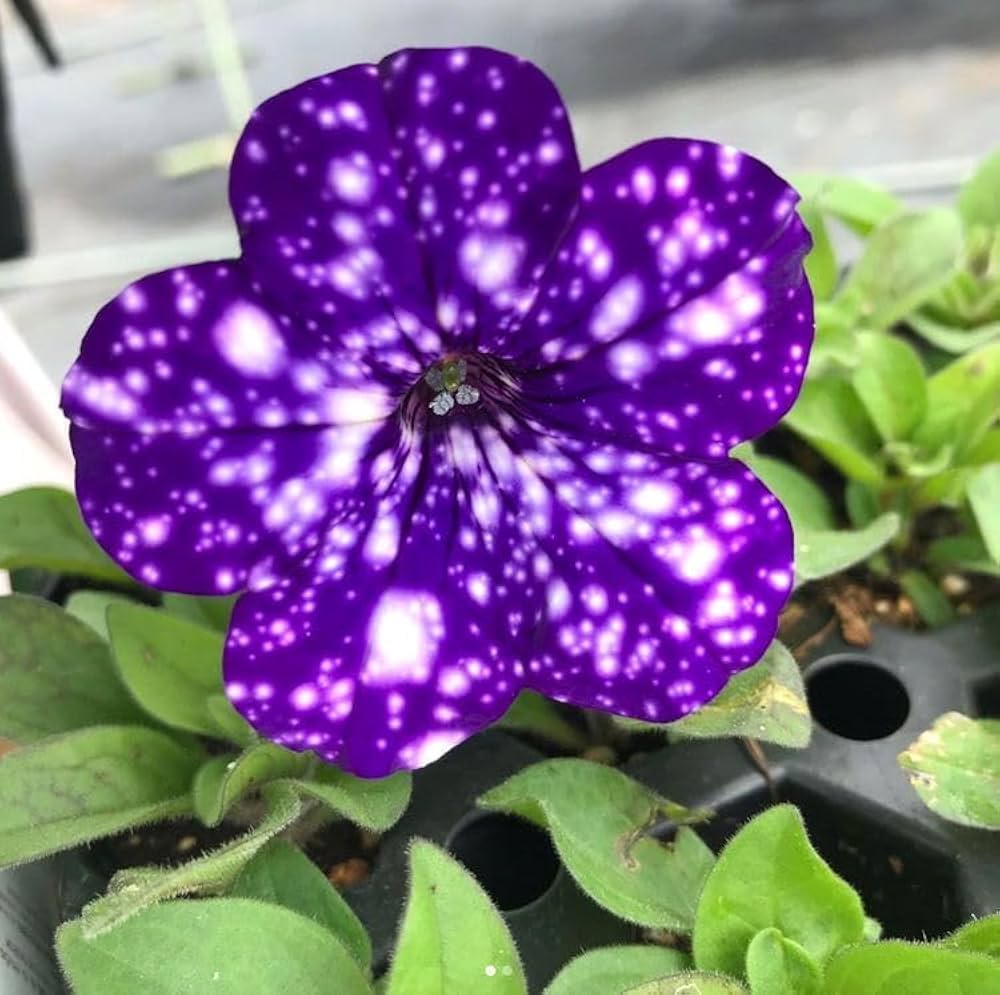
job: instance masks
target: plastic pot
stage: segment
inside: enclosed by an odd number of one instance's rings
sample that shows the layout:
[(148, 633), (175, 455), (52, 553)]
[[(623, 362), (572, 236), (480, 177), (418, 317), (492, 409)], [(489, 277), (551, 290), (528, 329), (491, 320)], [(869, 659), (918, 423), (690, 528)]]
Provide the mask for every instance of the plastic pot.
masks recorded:
[(874, 627), (872, 646), (862, 651), (834, 636), (819, 647), (804, 672), (814, 723), (813, 743), (803, 751), (764, 746), (769, 767), (770, 785), (738, 742), (726, 741), (682, 742), (632, 760), (625, 769), (632, 776), (681, 803), (713, 807), (719, 815), (701, 833), (717, 849), (749, 817), (776, 801), (789, 801), (800, 808), (815, 846), (831, 865), (861, 893), (868, 913), (881, 922), (886, 936), (919, 940), (941, 936), (972, 918), (1000, 909), (1000, 834), (951, 824), (925, 807), (899, 766), (896, 757), (944, 712), (997, 717), (1000, 700), (1000, 605), (942, 631), (916, 634), (885, 626)]
[(407, 850), (412, 837), (418, 836), (444, 847), (471, 870), (502, 913), (519, 950), (531, 993), (540, 991), (572, 957), (594, 947), (635, 940), (635, 928), (608, 913), (586, 896), (564, 869), (545, 831), (515, 816), (476, 809), (476, 798), (523, 768), (544, 759), (544, 754), (500, 732), (492, 729), (467, 741), (430, 767), (415, 773), (411, 803), (405, 815), (382, 839), (373, 874), (359, 886), (345, 891), (345, 896), (371, 934), (376, 974), (386, 969), (407, 895)]

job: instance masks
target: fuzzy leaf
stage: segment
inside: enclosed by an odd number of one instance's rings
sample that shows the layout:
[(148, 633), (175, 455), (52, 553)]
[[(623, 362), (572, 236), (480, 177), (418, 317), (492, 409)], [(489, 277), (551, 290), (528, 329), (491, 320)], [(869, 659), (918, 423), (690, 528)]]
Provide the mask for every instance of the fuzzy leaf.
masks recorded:
[(0, 568), (7, 569), (30, 567), (131, 586), (135, 583), (101, 549), (91, 535), (81, 515), (73, 493), (52, 487), (32, 487), (0, 496)]
[(914, 349), (902, 340), (883, 333), (864, 333), (857, 336), (859, 363), (850, 380), (883, 441), (905, 439), (924, 417), (927, 404), (926, 376), (923, 365)]
[(824, 995), (950, 995), (983, 995), (1000, 990), (1000, 968), (988, 957), (935, 945), (892, 941), (855, 946), (839, 951), (832, 959), (826, 970)]
[(930, 627), (940, 627), (955, 620), (955, 612), (948, 598), (927, 574), (918, 570), (906, 570), (899, 577), (900, 586), (913, 603), (921, 619)]
[(970, 952), (980, 953), (1000, 960), (1000, 912), (968, 923), (956, 930), (942, 941), (946, 945)]
[(205, 701), (205, 706), (208, 716), (222, 738), (241, 747), (247, 747), (258, 741), (257, 733), (236, 710), (224, 693), (220, 692), (208, 695)]
[(65, 611), (86, 624), (105, 641), (109, 641), (109, 636), (106, 617), (107, 610), (110, 605), (116, 603), (134, 604), (133, 600), (124, 595), (104, 591), (80, 590), (71, 593), (65, 604)]
[(229, 888), (245, 866), (267, 842), (293, 823), (304, 810), (301, 801), (288, 789), (270, 787), (265, 794), (267, 810), (263, 819), (243, 836), (204, 855), (174, 867), (141, 867), (124, 869), (114, 875), (105, 894), (86, 906), (81, 917), (81, 928), (84, 939), (91, 939), (116, 928), (144, 910), (158, 903), (184, 895), (217, 894)]
[(546, 988), (543, 995), (605, 995), (682, 971), (689, 967), (690, 957), (678, 950), (652, 945), (633, 945), (603, 947), (589, 951), (577, 957), (564, 967)]
[(1000, 462), (981, 466), (970, 479), (967, 488), (968, 499), (980, 533), (990, 557), (994, 563), (1000, 564)]
[(582, 751), (587, 745), (586, 738), (582, 731), (571, 723), (560, 713), (555, 704), (542, 696), (529, 691), (522, 691), (505, 714), (498, 720), (497, 725), (510, 730), (535, 735), (565, 749), (573, 751)]
[(900, 766), (908, 773), (911, 783), (926, 805), (942, 817), (964, 825), (990, 829), (1000, 829), (1000, 720), (971, 719), (954, 711), (943, 715), (899, 757)]
[(730, 736), (744, 736), (789, 747), (805, 747), (811, 737), (811, 721), (800, 670), (793, 657), (781, 643), (773, 642), (764, 657), (754, 666), (735, 675), (715, 698), (688, 716), (662, 727), (672, 736), (697, 739)]
[(800, 814), (792, 805), (778, 805), (756, 816), (734, 836), (720, 855), (705, 884), (697, 914), (693, 942), (695, 964), (702, 969), (720, 971), (738, 976), (744, 972), (748, 948), (758, 932), (775, 926), (785, 938), (798, 944), (815, 961), (821, 964), (839, 947), (862, 940), (865, 920), (860, 899), (853, 889), (830, 869), (809, 843)]
[(756, 454), (749, 445), (739, 447), (730, 454), (742, 461), (777, 497), (788, 513), (795, 528), (832, 529), (836, 521), (832, 505), (826, 493), (809, 477), (791, 465), (772, 457)]
[(142, 723), (145, 718), (117, 677), (107, 645), (90, 628), (53, 604), (30, 596), (14, 594), (0, 599), (0, 737), (24, 744), (52, 735), (94, 725)]
[(746, 976), (752, 992), (770, 995), (819, 995), (821, 988), (821, 973), (816, 963), (800, 945), (784, 937), (777, 928), (769, 927), (756, 934), (748, 948), (746, 958)]
[(138, 825), (190, 813), (190, 781), (200, 756), (161, 732), (138, 726), (95, 726), (47, 739), (0, 757), (0, 866), (32, 859)]
[(837, 262), (821, 209), (814, 203), (806, 200), (799, 203), (798, 208), (799, 214), (812, 236), (812, 246), (805, 260), (805, 271), (816, 300), (828, 300), (833, 294), (836, 288), (839, 276)]
[(980, 162), (973, 174), (962, 185), (959, 191), (957, 200), (958, 212), (967, 231), (978, 227), (1000, 228), (1000, 149), (996, 149)]
[(299, 794), (315, 799), (337, 814), (365, 828), (376, 831), (385, 831), (397, 822), (408, 805), (412, 786), (412, 775), (407, 771), (401, 771), (385, 778), (372, 780), (355, 777), (329, 765), (322, 765), (310, 780), (297, 779), (288, 781)]
[(169, 902), (147, 909), (115, 929), (91, 940), (84, 937), (79, 919), (60, 928), (56, 942), (59, 959), (76, 995), (245, 995), (252, 993), (292, 992), (301, 995), (369, 995), (373, 990), (348, 952), (319, 924), (280, 906), (243, 898), (214, 898), (206, 900)]
[(385, 995), (447, 995), (488, 991), (492, 995), (526, 995), (527, 987), (518, 954), (505, 923), (475, 879), (454, 859), (428, 842), (416, 839), (410, 851), (410, 890)]
[(965, 328), (947, 324), (926, 314), (913, 314), (907, 317), (907, 325), (928, 343), (945, 352), (952, 354), (962, 354), (990, 343), (1000, 338), (1000, 320), (974, 328)]
[(147, 712), (169, 725), (187, 731), (212, 736), (220, 732), (206, 710), (205, 699), (222, 688), (221, 666), (223, 638), (219, 633), (147, 606), (120, 603), (108, 606), (107, 621), (114, 658), (121, 676), (135, 698)]
[(863, 324), (875, 330), (886, 329), (915, 311), (946, 285), (958, 267), (962, 250), (962, 233), (957, 215), (952, 210), (937, 209), (920, 212), (908, 212), (894, 216), (873, 231), (865, 246), (861, 257), (852, 268), (838, 297), (838, 301), (851, 306)]
[(648, 926), (690, 932), (701, 888), (714, 859), (710, 850), (691, 829), (681, 826), (672, 845), (666, 846), (647, 834), (654, 824), (666, 818), (679, 823), (702, 818), (704, 813), (690, 811), (659, 796), (613, 768), (579, 759), (552, 759), (532, 765), (480, 797), (479, 805), (516, 814), (548, 829), (564, 865), (580, 886), (600, 904), (624, 919)]
[(795, 404), (786, 416), (783, 423), (808, 441), (823, 455), (849, 478), (880, 487), (883, 481), (883, 471), (878, 462), (879, 438), (859, 398), (849, 383), (839, 378), (827, 376), (806, 380)]
[(815, 204), (822, 211), (837, 218), (859, 235), (866, 236), (874, 229), (903, 211), (903, 204), (891, 193), (869, 182), (853, 177), (841, 175), (806, 174), (796, 178), (794, 184), (805, 200)]
[(250, 791), (276, 779), (302, 774), (308, 763), (308, 756), (290, 751), (270, 742), (262, 741), (250, 747), (238, 756), (227, 754), (211, 758), (198, 770), (193, 783), (193, 803), (195, 811), (201, 821), (210, 826), (218, 825), (233, 804)]
[(367, 975), (371, 967), (371, 942), (362, 924), (337, 890), (317, 867), (294, 845), (278, 837), (270, 840), (242, 869), (230, 892), (233, 897), (253, 898), (284, 906), (326, 927), (343, 945)]
[(935, 452), (949, 444), (953, 444), (955, 465), (964, 462), (966, 455), (979, 445), (1000, 414), (1000, 341), (967, 353), (936, 372), (927, 382), (927, 416), (913, 434), (912, 441), (925, 452)]
[(885, 512), (863, 529), (801, 532), (796, 536), (795, 566), (797, 583), (801, 584), (839, 573), (851, 566), (863, 562), (893, 539), (901, 527), (901, 518), (894, 512)]
[(228, 628), (231, 615), (237, 596), (223, 596), (219, 597), (195, 596), (172, 593), (166, 593), (163, 597), (163, 607), (169, 613), (199, 625), (205, 626), (224, 633)]
[(721, 974), (696, 971), (684, 971), (625, 990), (622, 995), (747, 995), (747, 990), (739, 981)]

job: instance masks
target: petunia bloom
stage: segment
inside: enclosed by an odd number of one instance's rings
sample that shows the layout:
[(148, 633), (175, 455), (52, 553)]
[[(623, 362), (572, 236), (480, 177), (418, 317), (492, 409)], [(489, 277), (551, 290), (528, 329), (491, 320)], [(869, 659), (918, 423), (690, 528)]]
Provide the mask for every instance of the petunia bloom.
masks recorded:
[(369, 777), (426, 764), (503, 713), (523, 687), (574, 704), (657, 722), (670, 721), (700, 706), (764, 653), (792, 584), (792, 533), (783, 507), (728, 451), (773, 426), (798, 395), (812, 334), (812, 301), (801, 263), (810, 243), (789, 186), (762, 163), (729, 147), (679, 138), (649, 141), (581, 173), (566, 112), (552, 83), (533, 65), (494, 50), (410, 50), (308, 81), (267, 100), (253, 115), (235, 150), (229, 192), (243, 247), (240, 259), (191, 265), (140, 279), (100, 311), (65, 382), (63, 404), (71, 419), (80, 505), (99, 543), (135, 578), (153, 587), (196, 594), (241, 593), (232, 618), (223, 664), (228, 697), (262, 735)]

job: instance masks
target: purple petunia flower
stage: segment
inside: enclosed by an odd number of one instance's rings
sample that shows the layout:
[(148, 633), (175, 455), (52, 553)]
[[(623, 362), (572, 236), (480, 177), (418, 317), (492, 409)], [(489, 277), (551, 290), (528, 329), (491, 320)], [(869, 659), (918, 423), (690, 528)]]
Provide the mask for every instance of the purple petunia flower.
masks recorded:
[(305, 82), (263, 103), (236, 148), (229, 191), (244, 250), (239, 260), (196, 264), (140, 279), (100, 311), (64, 384), (83, 514), (100, 543), (132, 576), (154, 587), (197, 594), (243, 592), (234, 610), (223, 663), (228, 697), (262, 735), (296, 750), (309, 749), (365, 777), (424, 765), (502, 714), (522, 687), (568, 702), (661, 723), (698, 708), (767, 649), (792, 583), (792, 537), (781, 505), (728, 451), (774, 425), (798, 394), (812, 334), (812, 301), (801, 263), (810, 243), (789, 186), (758, 160), (710, 142), (664, 139), (647, 142), (581, 174), (565, 109), (550, 81), (530, 64), (493, 50), (410, 50)]

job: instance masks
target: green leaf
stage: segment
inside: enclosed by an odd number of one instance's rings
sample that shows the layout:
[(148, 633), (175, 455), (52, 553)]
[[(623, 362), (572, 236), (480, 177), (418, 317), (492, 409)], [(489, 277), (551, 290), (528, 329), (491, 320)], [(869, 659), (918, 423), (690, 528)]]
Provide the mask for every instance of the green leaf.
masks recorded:
[(851, 530), (811, 531), (796, 536), (795, 566), (797, 583), (801, 584), (839, 573), (851, 566), (864, 561), (881, 549), (898, 534), (901, 524), (900, 516), (894, 512), (885, 512), (863, 529)]
[(803, 197), (817, 206), (824, 212), (837, 218), (858, 234), (864, 236), (893, 216), (903, 211), (903, 204), (891, 193), (871, 183), (854, 177), (838, 175), (806, 174), (797, 178), (793, 184)]
[(295, 846), (279, 837), (271, 840), (243, 867), (230, 892), (233, 897), (253, 898), (283, 906), (316, 922), (328, 929), (341, 942), (367, 976), (371, 966), (371, 942), (363, 926), (346, 902), (318, 868)]
[(966, 229), (970, 230), (977, 227), (1000, 227), (1000, 149), (996, 149), (981, 161), (972, 175), (962, 185), (959, 191), (957, 201), (958, 212)]
[(107, 608), (113, 603), (135, 603), (125, 595), (101, 591), (87, 590), (80, 590), (71, 593), (65, 604), (65, 611), (86, 624), (105, 641), (109, 640), (106, 617)]
[(950, 443), (943, 445), (937, 452), (929, 453), (922, 451), (920, 447), (904, 441), (887, 442), (884, 448), (885, 453), (899, 469), (902, 475), (914, 481), (936, 478), (949, 469), (954, 453), (954, 446)]
[(865, 917), (864, 936), (863, 938), (865, 942), (876, 942), (882, 937), (883, 929), (882, 925), (878, 920), (866, 915)]
[(215, 894), (225, 891), (232, 885), (247, 862), (255, 856), (267, 842), (292, 824), (304, 810), (302, 803), (292, 791), (271, 786), (265, 791), (266, 815), (255, 827), (242, 836), (209, 853), (174, 867), (153, 866), (123, 869), (114, 875), (105, 894), (91, 902), (84, 908), (81, 920), (84, 939), (91, 939), (118, 927), (144, 910), (158, 903), (184, 895)]
[(820, 377), (806, 380), (794, 406), (786, 415), (783, 423), (808, 441), (848, 477), (879, 487), (883, 484), (883, 471), (876, 458), (880, 444), (877, 434), (859, 398), (849, 383), (836, 377)]
[(791, 465), (772, 457), (757, 454), (750, 448), (739, 447), (732, 455), (741, 460), (777, 497), (788, 513), (794, 525), (800, 528), (825, 529), (833, 528), (835, 523), (834, 511), (828, 496), (813, 480)]
[(967, 488), (967, 496), (980, 533), (990, 557), (994, 563), (1000, 564), (1000, 462), (981, 466), (970, 479)]
[(949, 209), (936, 209), (920, 212), (909, 212), (893, 216), (873, 231), (860, 257), (851, 270), (837, 299), (850, 306), (863, 324), (875, 330), (887, 328), (914, 312), (947, 284), (958, 267), (962, 251), (962, 233), (957, 215)]
[(496, 722), (498, 726), (517, 732), (530, 734), (570, 751), (581, 751), (587, 747), (586, 735), (562, 715), (554, 703), (540, 695), (530, 691), (522, 691), (515, 699), (508, 711)]
[(813, 201), (801, 201), (798, 206), (799, 214), (811, 234), (813, 243), (810, 251), (805, 260), (805, 271), (815, 298), (820, 301), (829, 299), (836, 288), (839, 276), (837, 263), (832, 244), (820, 209)]
[(970, 465), (980, 465), (988, 463), (1000, 462), (1000, 427), (988, 430), (977, 443), (966, 451), (965, 458)]
[(257, 733), (235, 709), (223, 692), (207, 695), (205, 702), (205, 708), (210, 720), (221, 737), (239, 746), (246, 747), (258, 741)]
[(525, 995), (527, 987), (518, 954), (505, 923), (475, 879), (454, 859), (428, 842), (416, 839), (410, 851), (410, 891), (386, 990), (387, 995), (447, 995), (488, 991), (492, 995)]
[(921, 338), (942, 351), (952, 354), (961, 354), (985, 345), (1000, 338), (1000, 321), (991, 323), (972, 329), (947, 324), (923, 313), (908, 315), (907, 323)]
[(747, 950), (746, 961), (746, 975), (753, 995), (820, 995), (822, 978), (819, 967), (806, 951), (797, 943), (784, 937), (778, 928), (770, 927), (756, 933)]
[(48, 739), (0, 757), (0, 866), (35, 858), (131, 827), (191, 812), (189, 785), (200, 757), (162, 732), (137, 726), (96, 726)]
[(408, 805), (412, 786), (412, 775), (407, 771), (401, 771), (385, 778), (371, 780), (352, 776), (331, 765), (323, 764), (309, 780), (293, 780), (288, 782), (301, 794), (315, 799), (334, 812), (365, 828), (379, 832), (387, 830), (399, 820)]
[(84, 939), (79, 920), (64, 925), (58, 932), (56, 944), (60, 962), (77, 995), (241, 995), (284, 992), (307, 995), (369, 995), (371, 988), (351, 956), (323, 927), (281, 906), (240, 898), (215, 898), (196, 901), (169, 902), (147, 909), (118, 928), (93, 939)]
[(55, 734), (98, 724), (123, 724), (143, 721), (144, 717), (118, 679), (107, 645), (87, 626), (48, 601), (16, 594), (0, 598), (0, 737), (24, 744)]
[(926, 805), (942, 817), (964, 825), (990, 829), (1000, 829), (1000, 720), (971, 719), (954, 711), (943, 715), (906, 750), (899, 757), (900, 766), (908, 773), (911, 783)]
[(691, 929), (702, 885), (714, 859), (710, 850), (691, 829), (681, 826), (672, 845), (665, 845), (646, 834), (655, 824), (665, 818), (679, 823), (703, 817), (703, 812), (691, 812), (655, 794), (615, 769), (587, 761), (569, 758), (546, 760), (526, 768), (480, 798), (479, 805), (516, 814), (548, 829), (565, 867), (583, 889), (600, 904), (622, 918), (648, 926), (687, 932)]
[(693, 944), (695, 964), (701, 969), (716, 970), (739, 976), (743, 973), (748, 948), (756, 933), (775, 926), (785, 938), (799, 944), (811, 958), (821, 964), (839, 947), (861, 940), (864, 932), (864, 914), (858, 894), (826, 865), (810, 844), (799, 812), (791, 805), (780, 805), (764, 811), (742, 828), (723, 850), (705, 884), (695, 926)]
[(685, 970), (689, 965), (689, 956), (677, 950), (650, 945), (604, 947), (592, 950), (577, 957), (564, 967), (544, 991), (543, 995), (604, 995)]
[(995, 422), (1000, 411), (1000, 341), (961, 356), (934, 374), (927, 383), (927, 415), (913, 435), (913, 441), (926, 452), (935, 452), (950, 443), (954, 445), (956, 465), (963, 462), (966, 454), (978, 445)]
[(626, 990), (622, 995), (746, 995), (747, 991), (743, 985), (734, 979), (721, 974), (695, 971), (686, 971), (653, 981)]
[(192, 788), (194, 810), (201, 821), (210, 826), (218, 825), (233, 804), (250, 791), (277, 779), (301, 774), (309, 763), (307, 755), (292, 752), (272, 743), (264, 741), (250, 747), (237, 757), (227, 754), (211, 758), (197, 771)]
[(1000, 959), (1000, 912), (977, 920), (974, 920), (959, 928), (943, 940), (944, 944), (969, 952), (978, 953)]
[(914, 604), (920, 618), (930, 627), (941, 627), (955, 620), (955, 612), (948, 598), (927, 574), (918, 570), (912, 569), (903, 572), (899, 578), (900, 586)]
[(846, 509), (849, 521), (857, 529), (863, 528), (868, 525), (878, 517), (880, 513), (879, 496), (877, 491), (865, 484), (851, 480), (846, 483), (844, 494)]
[(859, 363), (851, 381), (858, 396), (883, 440), (905, 439), (924, 417), (927, 403), (926, 377), (923, 365), (913, 348), (902, 340), (886, 334), (865, 332), (857, 336)]
[(836, 375), (854, 369), (858, 364), (858, 354), (856, 342), (858, 333), (853, 315), (841, 307), (829, 302), (818, 302), (815, 307), (815, 334), (809, 357), (807, 376), (815, 378), (830, 374)]
[(32, 567), (109, 582), (133, 585), (133, 581), (101, 549), (91, 535), (81, 516), (75, 497), (70, 492), (51, 487), (32, 487), (0, 496), (0, 568), (9, 569)]
[(928, 563), (941, 568), (946, 568), (1000, 577), (1000, 566), (992, 562), (981, 540), (974, 536), (958, 536), (941, 538), (930, 543), (925, 552), (925, 558)]
[(1000, 968), (989, 958), (980, 955), (929, 944), (908, 943), (901, 941), (887, 941), (852, 947), (838, 952), (827, 966), (824, 995), (960, 995), (986, 995), (1000, 990)]
[(175, 617), (163, 611), (136, 604), (114, 604), (107, 609), (107, 621), (114, 658), (122, 678), (139, 704), (151, 715), (173, 727), (209, 736), (217, 735), (220, 731), (207, 713), (204, 699), (222, 688), (221, 666), (223, 637), (217, 632)]
[(172, 593), (166, 593), (163, 597), (163, 608), (171, 614), (197, 624), (211, 628), (224, 633), (228, 628), (232, 611), (238, 596), (223, 596), (217, 597), (195, 596)]
[(666, 726), (670, 734), (679, 738), (712, 738), (728, 736), (743, 736), (790, 747), (805, 747), (811, 737), (811, 721), (800, 671), (793, 657), (781, 643), (775, 641), (757, 664), (731, 678), (720, 694), (693, 713)]

